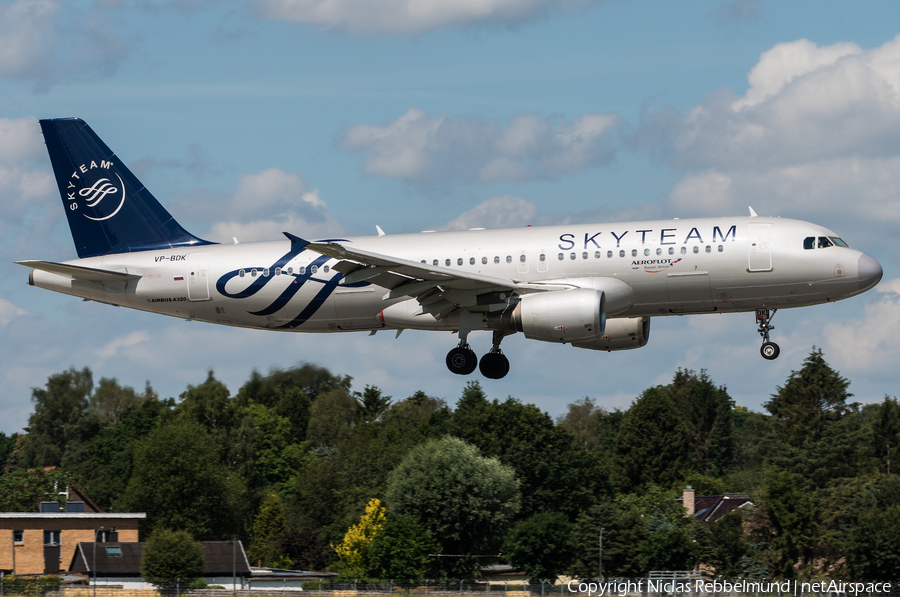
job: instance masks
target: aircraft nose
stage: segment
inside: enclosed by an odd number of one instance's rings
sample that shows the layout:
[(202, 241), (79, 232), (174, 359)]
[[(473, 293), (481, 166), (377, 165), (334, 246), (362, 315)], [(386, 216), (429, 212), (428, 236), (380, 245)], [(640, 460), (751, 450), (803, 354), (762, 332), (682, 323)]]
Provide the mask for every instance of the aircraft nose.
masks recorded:
[(883, 273), (881, 265), (873, 258), (863, 253), (858, 260), (858, 282), (860, 290), (867, 290), (875, 286), (882, 279)]

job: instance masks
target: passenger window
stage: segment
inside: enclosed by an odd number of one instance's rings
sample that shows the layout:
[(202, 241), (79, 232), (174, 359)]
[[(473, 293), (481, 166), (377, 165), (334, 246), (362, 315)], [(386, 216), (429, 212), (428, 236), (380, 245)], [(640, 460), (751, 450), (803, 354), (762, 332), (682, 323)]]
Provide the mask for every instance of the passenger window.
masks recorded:
[(463, 264), (463, 260), (462, 258), (458, 258), (457, 262), (458, 266), (462, 266)]
[(624, 258), (625, 256), (625, 252), (624, 250), (620, 250), (619, 252), (619, 256), (620, 258)]
[(450, 259), (446, 259), (445, 262), (445, 266), (449, 267), (451, 265), (451, 261)]
[(583, 252), (582, 258), (584, 259), (588, 259), (588, 252)]
[(280, 267), (276, 267), (278, 268), (275, 268), (274, 273), (275, 276), (280, 276), (282, 273), (282, 271)]
[(711, 246), (707, 245), (705, 248), (705, 252), (707, 253), (711, 253)]
[(810, 250), (815, 248), (815, 237), (808, 237), (804, 239), (803, 244), (803, 248), (806, 250)]
[(563, 259), (564, 261), (564, 255), (563, 253), (559, 253), (558, 256), (558, 260), (562, 261)]
[(607, 258), (611, 258), (613, 257), (613, 253), (612, 251), (608, 251), (607, 256)]
[(570, 252), (570, 258), (571, 260), (575, 260), (576, 259), (576, 255), (573, 251), (571, 254)]
[(687, 253), (687, 250), (686, 246), (682, 246), (680, 252), (683, 255)]
[(718, 245), (717, 249), (719, 253), (720, 252), (723, 252), (724, 249), (723, 245)]
[(668, 252), (669, 255), (674, 255), (675, 252), (674, 247), (669, 247)]
[(252, 277), (256, 277), (257, 275), (257, 271), (255, 268), (251, 270), (251, 275)]
[(494, 259), (494, 264), (498, 264), (500, 263), (500, 259), (499, 256), (495, 256)]
[(433, 262), (433, 266), (437, 266), (439, 265), (439, 261), (436, 259), (434, 259)]
[(819, 237), (818, 240), (818, 248), (827, 248), (833, 246), (833, 243), (826, 237)]
[(316, 274), (318, 270), (318, 266), (317, 265), (313, 265), (310, 267), (310, 271), (312, 274)]
[(596, 259), (600, 259), (601, 257), (601, 253), (600, 251), (596, 251), (595, 253), (595, 257)]
[(486, 256), (482, 258), (482, 264), (487, 264), (488, 260)]
[(330, 266), (326, 265), (325, 264), (324, 268), (323, 268), (325, 273), (329, 273), (330, 270)]
[(526, 259), (526, 255), (525, 254), (521, 254), (519, 259), (521, 263), (525, 263)]
[(291, 267), (289, 267), (287, 271), (288, 273), (288, 275), (293, 275), (293, 268)]
[(239, 269), (239, 275), (240, 277), (244, 277), (245, 275), (245, 270), (241, 269), (240, 271)]
[(632, 257), (636, 257), (638, 252), (637, 253), (637, 249), (633, 249), (632, 252)]
[(695, 254), (699, 253), (699, 248), (698, 246), (694, 246), (693, 249), (693, 253)]
[(305, 266), (301, 266), (299, 269), (299, 273), (300, 275), (304, 275), (306, 272), (306, 268)]
[(662, 248), (657, 248), (656, 250), (656, 254), (658, 255), (662, 255)]
[(644, 251), (644, 256), (649, 256), (650, 254), (650, 250), (649, 248), (645, 248)]
[(475, 263), (475, 258), (473, 257), (471, 257), (469, 261), (470, 265), (474, 265)]
[(509, 254), (507, 257), (506, 255), (506, 262), (508, 263), (512, 263), (512, 258)]
[(268, 268), (264, 268), (262, 273), (263, 277), (268, 277), (269, 275), (269, 270)]

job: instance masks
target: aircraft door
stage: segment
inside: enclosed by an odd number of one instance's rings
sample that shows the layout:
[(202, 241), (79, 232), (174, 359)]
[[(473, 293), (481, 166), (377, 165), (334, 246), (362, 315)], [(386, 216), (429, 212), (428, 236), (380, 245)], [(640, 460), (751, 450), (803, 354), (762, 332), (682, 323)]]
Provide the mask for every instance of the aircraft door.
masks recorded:
[(545, 273), (548, 271), (549, 253), (544, 249), (540, 249), (538, 255), (538, 259), (536, 268), (539, 273)]
[(192, 254), (188, 256), (188, 296), (191, 301), (205, 301), (210, 299), (209, 286), (209, 264), (210, 258), (209, 254)]
[(771, 245), (772, 241), (771, 236), (771, 224), (749, 224), (748, 229), (748, 267), (750, 272), (758, 272), (771, 271), (773, 268), (772, 264)]

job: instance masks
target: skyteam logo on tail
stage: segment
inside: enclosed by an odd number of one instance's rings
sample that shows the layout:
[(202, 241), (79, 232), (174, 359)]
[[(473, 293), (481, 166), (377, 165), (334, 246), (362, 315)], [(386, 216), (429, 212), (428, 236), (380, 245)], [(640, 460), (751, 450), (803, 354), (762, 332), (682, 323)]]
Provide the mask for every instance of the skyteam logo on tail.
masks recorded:
[(111, 171), (112, 165), (110, 161), (100, 160), (99, 164), (95, 161), (80, 165), (70, 177), (66, 192), (70, 211), (86, 211), (90, 213), (83, 213), (85, 218), (95, 221), (102, 221), (110, 219), (117, 214), (125, 203), (125, 185), (118, 173)]

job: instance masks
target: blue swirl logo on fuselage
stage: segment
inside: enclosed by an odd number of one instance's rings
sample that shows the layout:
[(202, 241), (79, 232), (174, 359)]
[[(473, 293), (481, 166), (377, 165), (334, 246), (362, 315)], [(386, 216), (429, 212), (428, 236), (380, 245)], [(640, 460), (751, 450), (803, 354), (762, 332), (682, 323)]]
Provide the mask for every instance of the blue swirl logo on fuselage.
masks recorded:
[[(277, 270), (281, 270), (281, 275), (261, 276), (253, 280), (249, 286), (239, 292), (231, 293), (226, 290), (227, 283), (248, 269), (262, 271), (268, 269), (263, 267), (249, 268), (245, 267), (227, 272), (216, 281), (216, 290), (225, 297), (236, 299), (244, 299), (255, 295), (271, 282), (283, 275), (294, 279), (270, 305), (258, 311), (247, 311), (252, 315), (264, 317), (275, 313), (284, 308), (299, 291), (309, 282), (322, 283), (322, 287), (316, 294), (301, 310), (299, 314), (290, 321), (277, 327), (281, 329), (293, 329), (303, 324), (311, 318), (333, 292), (343, 278), (343, 274), (336, 272), (334, 276), (324, 279), (313, 276), (332, 258), (324, 255), (315, 258), (305, 269), (304, 273), (286, 273), (284, 266), (301, 253), (307, 249), (292, 241), (292, 249), (268, 268), (273, 273)], [(349, 287), (368, 286), (369, 282), (365, 281), (347, 285)], [(345, 239), (326, 239), (316, 242), (330, 242), (345, 241)]]

